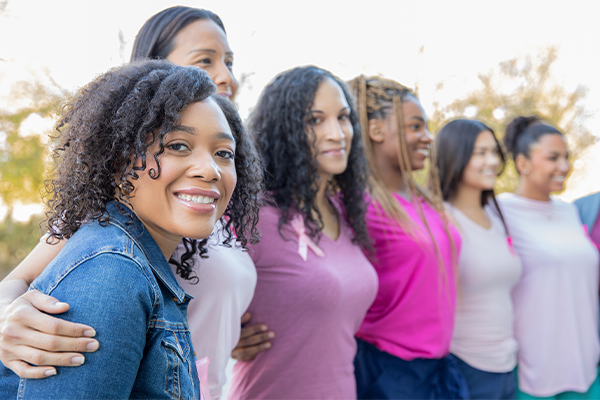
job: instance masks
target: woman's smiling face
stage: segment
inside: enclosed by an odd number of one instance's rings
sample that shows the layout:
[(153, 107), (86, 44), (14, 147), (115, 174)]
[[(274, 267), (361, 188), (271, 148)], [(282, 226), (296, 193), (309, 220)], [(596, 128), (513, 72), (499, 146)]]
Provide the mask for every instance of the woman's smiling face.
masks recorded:
[(185, 27), (176, 35), (173, 49), (166, 59), (175, 64), (183, 66), (198, 66), (207, 72), (217, 86), (217, 94), (231, 99), (235, 96), (238, 86), (238, 82), (233, 74), (233, 67), (234, 55), (228, 43), (225, 32), (212, 20), (205, 19), (194, 21)]
[(132, 181), (135, 188), (129, 201), (137, 216), (148, 230), (161, 249), (175, 245), (184, 237), (203, 239), (210, 235), (216, 223), (225, 211), (236, 185), (236, 172), (234, 160), (236, 147), (235, 140), (224, 114), (216, 103), (209, 98), (203, 101), (192, 103), (182, 111), (180, 124), (164, 138), (164, 152), (157, 157), (160, 165), (160, 176), (154, 180), (150, 175), (151, 169), (159, 170), (153, 155), (160, 149), (157, 142), (147, 149), (147, 168), (139, 173), (139, 179)]

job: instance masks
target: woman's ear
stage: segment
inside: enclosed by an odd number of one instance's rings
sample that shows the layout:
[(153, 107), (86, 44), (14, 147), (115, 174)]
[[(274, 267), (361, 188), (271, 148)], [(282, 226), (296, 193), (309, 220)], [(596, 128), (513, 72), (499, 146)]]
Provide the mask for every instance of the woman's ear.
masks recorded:
[(530, 165), (531, 163), (529, 159), (522, 154), (520, 154), (516, 157), (515, 162), (515, 166), (520, 175), (528, 175), (530, 172)]
[(384, 128), (383, 124), (385, 122), (377, 119), (370, 119), (369, 122), (369, 136), (372, 141), (378, 143), (380, 143), (384, 141), (384, 131), (383, 133)]

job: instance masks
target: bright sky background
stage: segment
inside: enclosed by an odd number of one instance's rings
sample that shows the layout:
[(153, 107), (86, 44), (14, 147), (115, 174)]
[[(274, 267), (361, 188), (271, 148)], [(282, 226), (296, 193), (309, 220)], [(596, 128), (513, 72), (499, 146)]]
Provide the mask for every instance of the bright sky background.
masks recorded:
[[(537, 53), (547, 46), (557, 44), (559, 51), (553, 74), (568, 90), (582, 85), (590, 89), (584, 106), (594, 114), (586, 123), (593, 133), (600, 135), (600, 1), (508, 0), (464, 1), (396, 1), (390, 0), (348, 1), (290, 1), (230, 0), (183, 2), (152, 0), (9, 0), (0, 20), (0, 109), (12, 106), (4, 97), (11, 83), (20, 79), (27, 79), (38, 70), (47, 69), (58, 84), (70, 90), (85, 84), (99, 74), (128, 60), (136, 33), (150, 16), (169, 6), (184, 5), (208, 9), (218, 14), (225, 24), (230, 45), (235, 54), (234, 71), (236, 75), (251, 74), (247, 85), (242, 88), (237, 99), (242, 116), (246, 117), (263, 87), (278, 73), (300, 65), (313, 64), (329, 70), (343, 79), (349, 79), (359, 74), (382, 74), (411, 87), (418, 85), (421, 99), (426, 112), (432, 113), (434, 101), (446, 104), (478, 87), (477, 73), (486, 72), (502, 61), (518, 56)], [(600, 189), (595, 172), (584, 180), (588, 185), (576, 193), (581, 194)], [(600, 148), (596, 147), (588, 159), (600, 160)], [(121, 53), (119, 46), (120, 29), (127, 44)], [(436, 85), (443, 81), (444, 89), (436, 92)], [(592, 165), (586, 161), (585, 170)]]

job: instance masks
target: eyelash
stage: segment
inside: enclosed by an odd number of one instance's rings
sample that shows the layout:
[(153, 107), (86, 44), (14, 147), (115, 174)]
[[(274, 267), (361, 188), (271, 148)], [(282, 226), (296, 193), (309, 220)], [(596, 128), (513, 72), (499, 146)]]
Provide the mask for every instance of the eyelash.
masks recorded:
[[(229, 151), (221, 150), (223, 151), (219, 151), (215, 154), (225, 159), (231, 159), (231, 160), (235, 159), (235, 156), (234, 152), (230, 151)], [(227, 156), (223, 156), (220, 154), (225, 153), (226, 155)]]
[(182, 150), (178, 150), (174, 147), (180, 146), (184, 147), (187, 150), (189, 150), (189, 147), (186, 145), (182, 143), (173, 143), (166, 146), (165, 147), (177, 152), (184, 151)]

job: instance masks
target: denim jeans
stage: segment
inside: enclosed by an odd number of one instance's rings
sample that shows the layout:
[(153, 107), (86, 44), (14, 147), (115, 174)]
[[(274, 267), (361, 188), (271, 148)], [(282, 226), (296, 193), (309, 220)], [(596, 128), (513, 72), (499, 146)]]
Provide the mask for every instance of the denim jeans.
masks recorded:
[(199, 399), (199, 383), (195, 365), (195, 358), (186, 316), (190, 298), (178, 284), (167, 261), (156, 243), (134, 214), (127, 210), (120, 210), (113, 201), (107, 207), (110, 217), (109, 226), (102, 226), (94, 221), (83, 226), (68, 241), (63, 250), (32, 284), (32, 288), (70, 304), (70, 311), (57, 316), (63, 319), (89, 325), (95, 328), (100, 345), (96, 353), (85, 353), (85, 364), (77, 367), (57, 367), (57, 375), (39, 380), (21, 379), (0, 364), (0, 398), (39, 399), (119, 399), (124, 398), (181, 399)]

